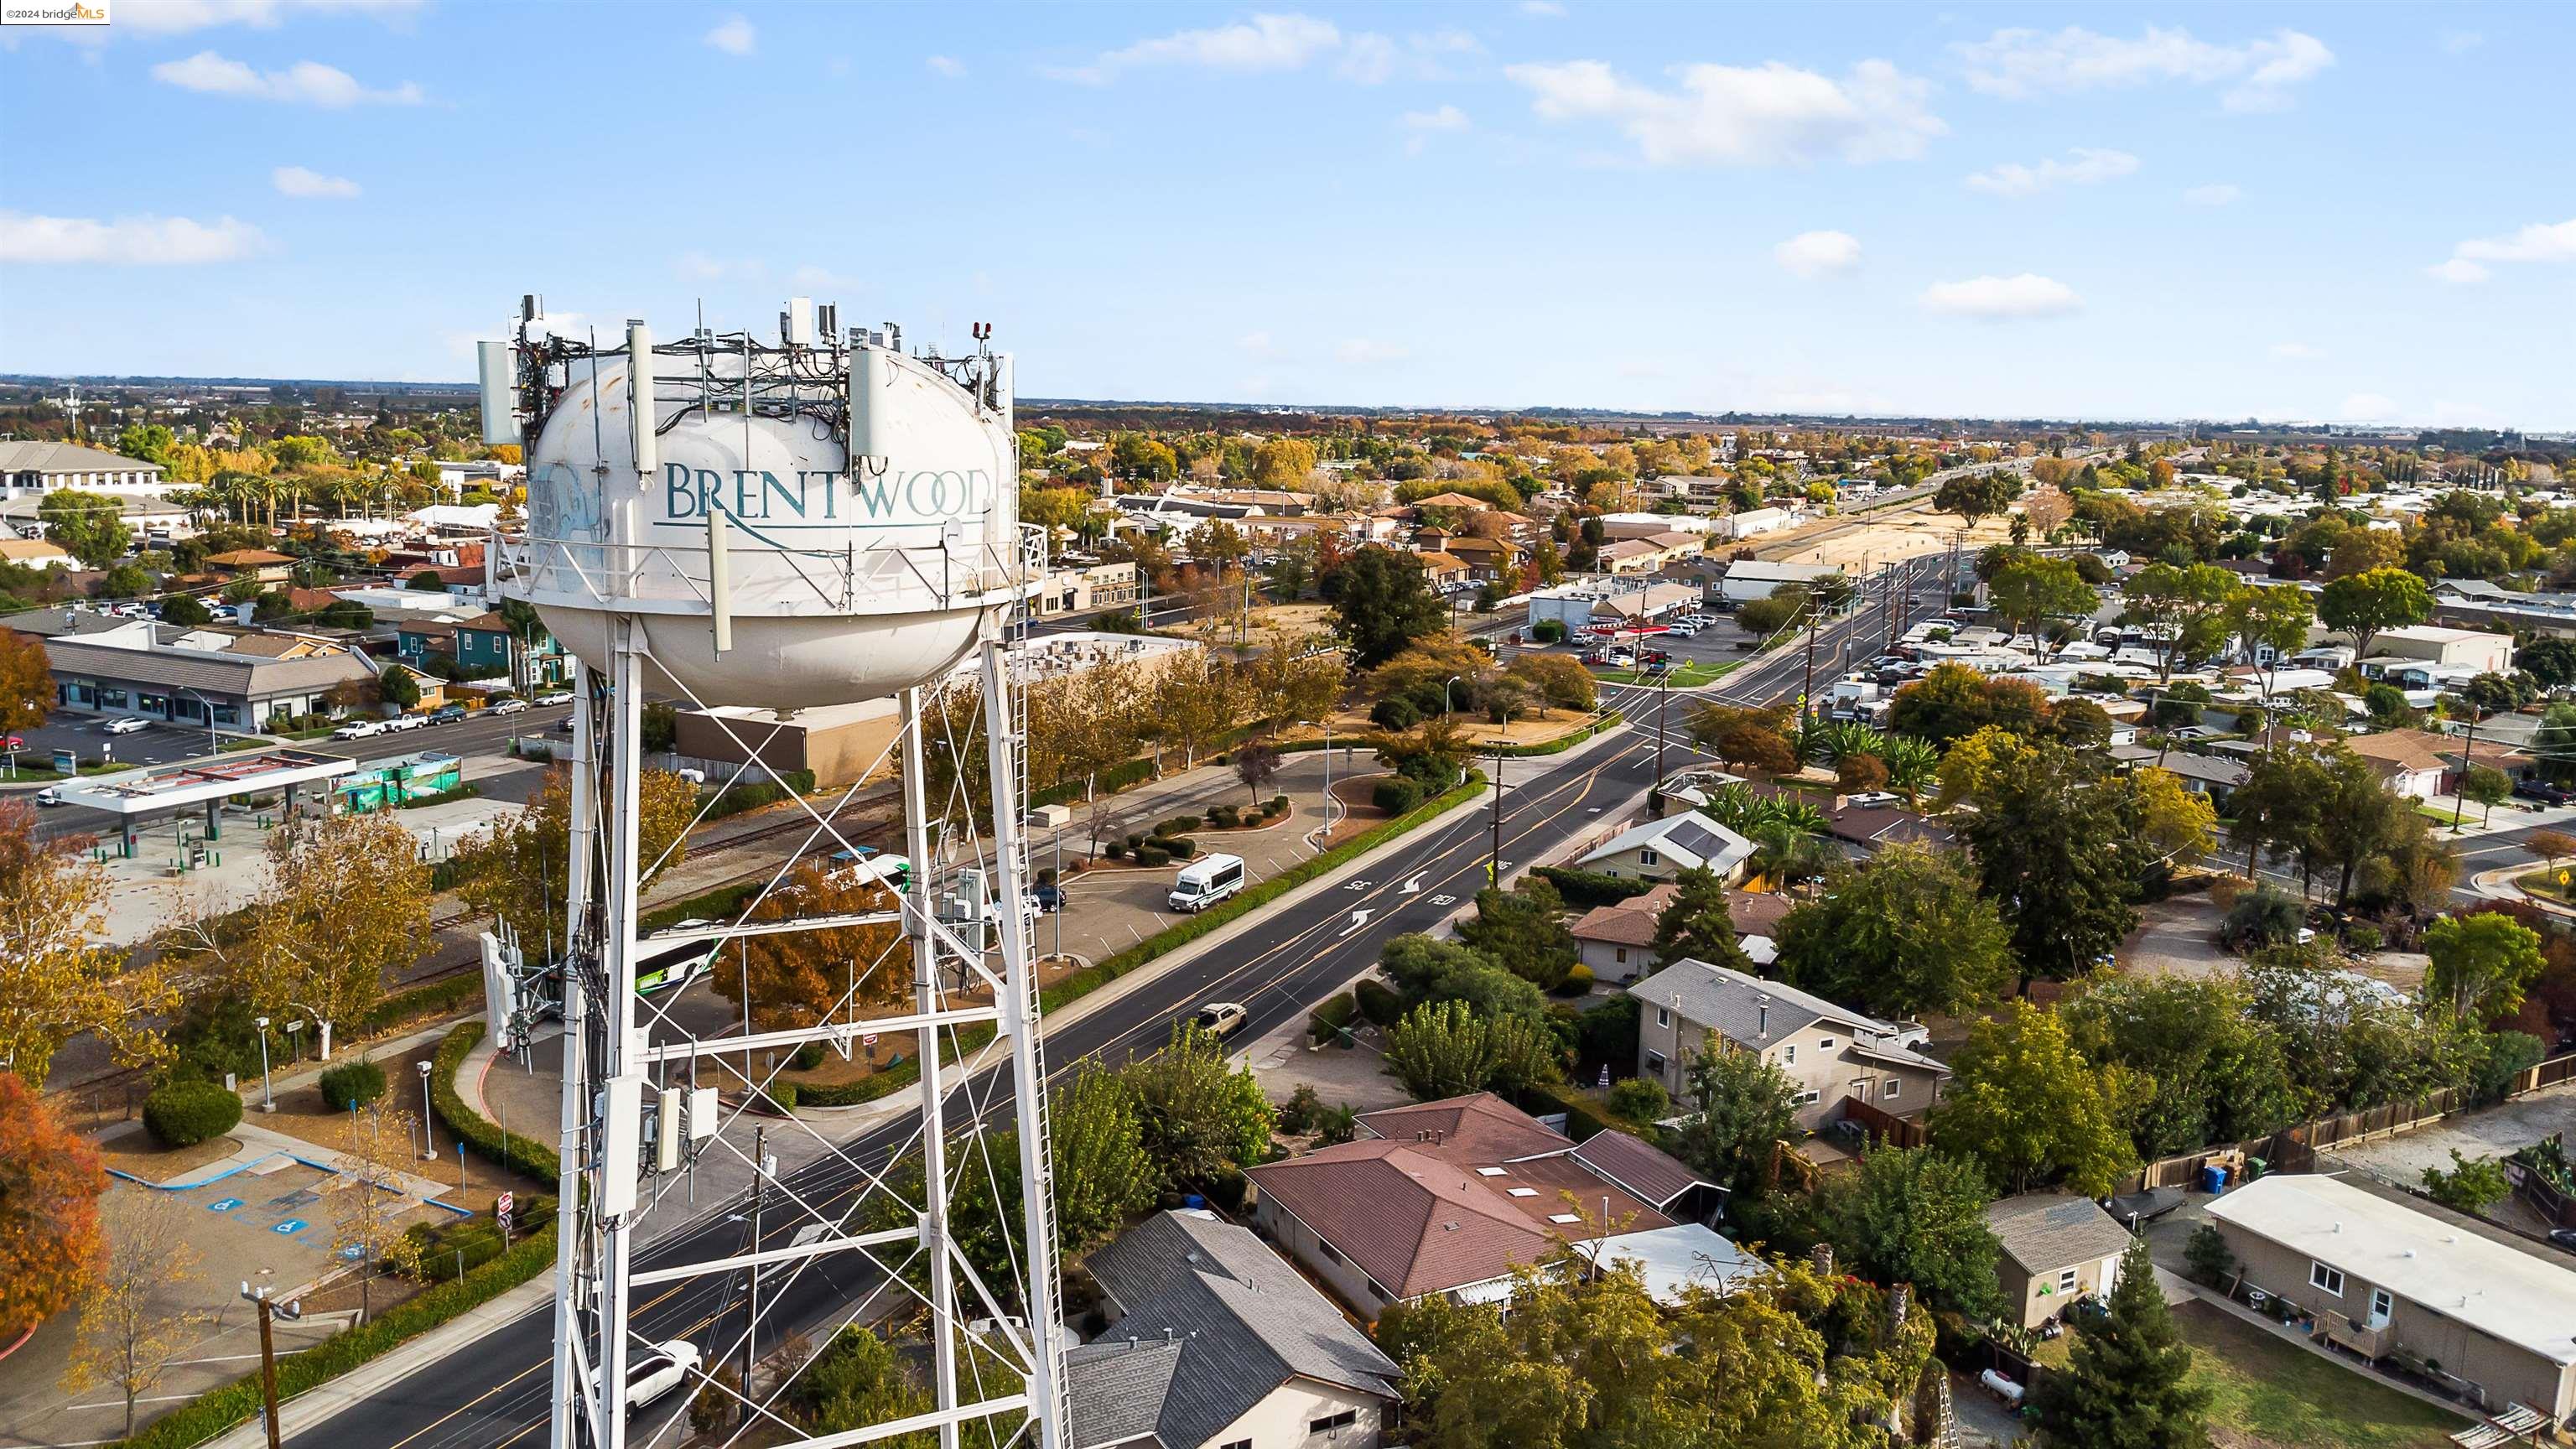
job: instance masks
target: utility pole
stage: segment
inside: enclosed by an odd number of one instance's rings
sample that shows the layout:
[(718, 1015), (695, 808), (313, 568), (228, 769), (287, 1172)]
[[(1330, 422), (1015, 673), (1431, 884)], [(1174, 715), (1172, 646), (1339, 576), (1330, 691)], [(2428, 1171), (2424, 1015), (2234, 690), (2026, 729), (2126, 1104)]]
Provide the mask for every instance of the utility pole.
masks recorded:
[(281, 1438), (278, 1420), (278, 1406), (272, 1326), (273, 1318), (282, 1316), (291, 1322), (301, 1318), (300, 1300), (281, 1305), (274, 1305), (265, 1286), (255, 1289), (245, 1280), (240, 1285), (240, 1297), (256, 1306), (260, 1336), (261, 1384), (268, 1449), (280, 1449)]
[(2469, 773), (2474, 767), (2474, 749), (2476, 730), (2480, 712), (2477, 706), (2472, 703), (2463, 756), (2460, 787), (2455, 788), (2455, 808), (2452, 828), (2456, 834), (2460, 830), (2466, 797), (2461, 792), (2465, 787)]
[(1811, 698), (1817, 643), (1817, 634), (1821, 613), (1820, 603), (1811, 595), (1808, 607), (1808, 635), (1805, 653), (1803, 681), (1798, 704), (1801, 720), (1807, 717)]
[(1499, 890), (1499, 854), (1501, 837), (1504, 784), (1502, 778), (1502, 763), (1504, 756), (1498, 748), (1493, 757), (1493, 792), (1494, 804), (1491, 821), (1489, 855), (1489, 885)]
[(1656, 749), (1655, 755), (1656, 769), (1656, 789), (1661, 790), (1665, 779), (1666, 722), (1668, 709), (1670, 673), (1668, 669), (1657, 677), (1659, 683), (1658, 694)]
[[(754, 1178), (750, 1191), (751, 1200), (749, 1210), (751, 1251), (757, 1253), (761, 1247), (761, 1219), (766, 1175), (765, 1124), (756, 1124), (753, 1155)], [(747, 1268), (746, 1289), (746, 1320), (741, 1380), (744, 1394), (750, 1394), (756, 1355), (756, 1340), (758, 1307), (757, 1286), (759, 1267), (756, 1262)], [(917, 863), (915, 869), (923, 869), (924, 865)]]

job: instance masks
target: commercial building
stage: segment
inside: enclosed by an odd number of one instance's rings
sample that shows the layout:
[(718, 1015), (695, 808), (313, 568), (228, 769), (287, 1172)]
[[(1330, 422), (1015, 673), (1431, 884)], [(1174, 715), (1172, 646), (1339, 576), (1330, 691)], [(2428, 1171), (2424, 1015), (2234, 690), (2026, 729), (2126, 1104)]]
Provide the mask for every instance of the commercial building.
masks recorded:
[(33, 440), (0, 441), (0, 489), (12, 496), (38, 495), (58, 489), (147, 491), (162, 488), (166, 470), (160, 465), (79, 444)]
[(1702, 600), (1699, 590), (1681, 584), (1637, 584), (1596, 576), (1532, 593), (1527, 600), (1527, 623), (1532, 626), (1551, 621), (1561, 623), (1571, 637), (1596, 624), (1629, 625), (1650, 622), (1696, 609)]
[(43, 641), (61, 709), (145, 718), (245, 731), (262, 730), (275, 718), (323, 713), (334, 691), (372, 681), (379, 673), (375, 663), (348, 646), (299, 636), (281, 653), (257, 652), (265, 643), (242, 644), (274, 636), (244, 636), (213, 629), (186, 629), (134, 619), (113, 627), (51, 637)]
[(2576, 1272), (2543, 1249), (2523, 1250), (2476, 1229), (2418, 1211), (2336, 1177), (2274, 1174), (2215, 1199), (2207, 1209), (2236, 1262), (2230, 1288), (2288, 1305), (2316, 1336), (2373, 1361), (2390, 1359), (2492, 1411), (2526, 1404), (2560, 1426), (2576, 1417)]
[(1884, 1022), (1787, 985), (1693, 958), (1678, 962), (1629, 989), (1642, 1004), (1638, 1072), (1660, 1083), (1678, 1100), (1688, 1101), (1691, 1059), (1709, 1049), (1751, 1051), (1783, 1073), (1799, 1091), (1799, 1122), (1811, 1131), (1848, 1114), (1846, 1102), (1857, 1102), (1892, 1116), (1913, 1116), (1932, 1106), (1950, 1073), (1945, 1065), (1913, 1048), (1924, 1036), (1921, 1027)]
[(1402, 1370), (1320, 1293), (1249, 1231), (1201, 1211), (1174, 1211), (1151, 1216), (1090, 1256), (1085, 1265), (1101, 1289), (1106, 1329), (1066, 1355), (1073, 1449), (1210, 1449), (1327, 1443), (1373, 1449), (1397, 1399)]
[(1131, 561), (1105, 561), (1061, 567), (1050, 572), (1029, 607), (1032, 618), (1049, 619), (1134, 607), (1142, 597), (1136, 565)]
[(1717, 586), (1716, 595), (1722, 601), (1739, 604), (1769, 597), (1779, 587), (1789, 584), (1807, 585), (1843, 571), (1836, 565), (1801, 564), (1745, 559), (1737, 559), (1729, 563)]

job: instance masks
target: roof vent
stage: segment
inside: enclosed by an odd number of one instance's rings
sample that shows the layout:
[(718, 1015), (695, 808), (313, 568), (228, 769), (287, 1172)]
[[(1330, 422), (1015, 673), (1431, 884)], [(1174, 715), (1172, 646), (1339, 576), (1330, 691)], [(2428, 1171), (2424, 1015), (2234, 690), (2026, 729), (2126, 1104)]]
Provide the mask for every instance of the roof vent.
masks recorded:
[(1453, 1232), (1459, 1230), (1460, 1224), (1455, 1221), (1448, 1221), (1443, 1224), (1444, 1231), (1449, 1231)]

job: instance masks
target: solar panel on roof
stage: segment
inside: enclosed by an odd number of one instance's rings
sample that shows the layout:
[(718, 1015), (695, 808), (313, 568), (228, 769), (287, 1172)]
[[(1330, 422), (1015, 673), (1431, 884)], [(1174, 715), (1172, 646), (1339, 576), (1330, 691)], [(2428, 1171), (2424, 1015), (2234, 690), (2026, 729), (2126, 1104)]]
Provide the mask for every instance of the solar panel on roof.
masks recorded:
[(1667, 839), (1704, 859), (1720, 856), (1725, 850), (1725, 840), (1713, 831), (1695, 823), (1685, 822), (1668, 833)]

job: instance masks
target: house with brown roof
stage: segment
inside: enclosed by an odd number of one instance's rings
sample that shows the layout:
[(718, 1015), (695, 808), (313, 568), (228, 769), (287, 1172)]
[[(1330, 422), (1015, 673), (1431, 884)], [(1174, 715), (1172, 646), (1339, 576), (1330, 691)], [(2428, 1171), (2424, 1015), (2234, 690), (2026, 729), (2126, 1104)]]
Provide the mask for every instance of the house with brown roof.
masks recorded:
[(2351, 737), (2344, 741), (2345, 747), (2366, 761), (2394, 793), (2404, 798), (2427, 799), (2440, 791), (2448, 765), (2438, 747), (2442, 738), (2421, 730), (2400, 728)]
[(295, 559), (291, 556), (269, 550), (244, 548), (208, 556), (205, 561), (210, 568), (231, 579), (250, 578), (262, 583), (279, 583), (289, 579)]
[(1468, 580), (1471, 571), (1465, 561), (1446, 552), (1436, 550), (1417, 554), (1422, 564), (1426, 580), (1434, 586), (1450, 582)]
[(1578, 959), (1598, 981), (1624, 983), (1635, 979), (1651, 968), (1657, 924), (1661, 911), (1677, 892), (1678, 886), (1663, 882), (1639, 896), (1590, 909), (1568, 928), (1578, 945)]
[(1491, 538), (1473, 535), (1461, 535), (1448, 540), (1445, 551), (1465, 561), (1477, 579), (1487, 580), (1517, 577), (1530, 550), (1509, 538)]
[(1602, 1133), (1580, 1144), (1488, 1093), (1362, 1114), (1358, 1140), (1248, 1169), (1253, 1191), (1247, 1206), (1258, 1229), (1365, 1319), (1373, 1320), (1390, 1304), (1439, 1295), (1461, 1302), (1495, 1302), (1508, 1297), (1515, 1270), (1545, 1263), (1583, 1245), (1615, 1254), (1628, 1242), (1682, 1228), (1713, 1260), (1740, 1261), (1741, 1254), (1703, 1223), (1722, 1199), (1722, 1191), (1658, 1149), (1624, 1134)]

